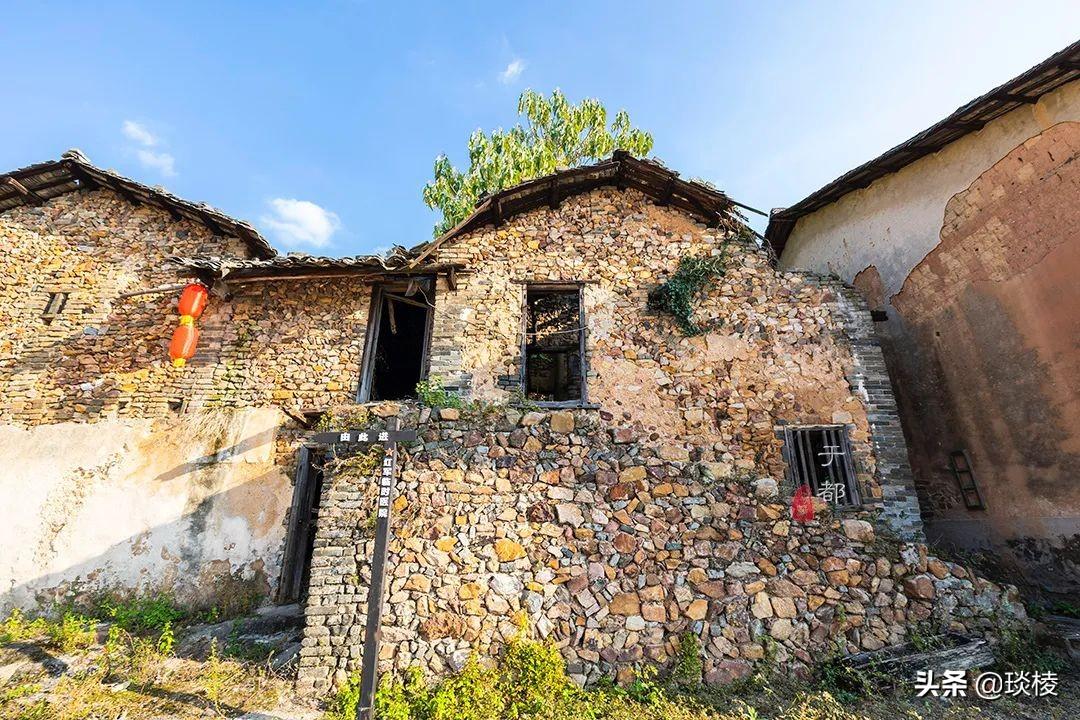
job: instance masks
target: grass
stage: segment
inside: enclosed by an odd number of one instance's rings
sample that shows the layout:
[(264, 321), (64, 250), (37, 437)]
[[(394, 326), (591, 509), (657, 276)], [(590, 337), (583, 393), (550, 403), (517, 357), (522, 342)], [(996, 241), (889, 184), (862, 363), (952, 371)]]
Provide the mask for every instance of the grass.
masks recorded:
[[(161, 613), (162, 604), (139, 605), (147, 612), (118, 613), (131, 632), (119, 620), (110, 625), (106, 641), (98, 646), (93, 637), (96, 623), (67, 611), (58, 621), (41, 618), (30, 620), (16, 610), (0, 627), (0, 638), (7, 647), (0, 647), (0, 665), (17, 664), (27, 667), (9, 680), (0, 691), (0, 718), (15, 720), (88, 720), (123, 717), (132, 720), (166, 717), (193, 718), (207, 715), (230, 716), (273, 708), (290, 689), (290, 680), (280, 677), (261, 664), (222, 656), (215, 643), (206, 662), (173, 658), (175, 638), (169, 613)], [(51, 650), (64, 651), (67, 670), (58, 677), (51, 677), (43, 664), (26, 664), (27, 657), (39, 658), (39, 662), (54, 659)]]
[[(972, 697), (949, 703), (938, 699), (917, 700), (911, 687), (873, 671), (850, 671), (836, 659), (820, 664), (813, 679), (807, 682), (771, 671), (764, 661), (749, 678), (723, 687), (711, 687), (700, 684), (700, 647), (693, 636), (679, 638), (673, 667), (665, 677), (652, 666), (640, 667), (632, 683), (622, 688), (609, 681), (580, 690), (569, 678), (562, 658), (555, 646), (519, 635), (498, 656), (484, 660), (474, 656), (459, 673), (431, 682), (416, 667), (397, 677), (385, 677), (376, 696), (376, 715), (382, 720), (661, 720), (927, 720), (945, 718), (952, 720), (1004, 720), (1021, 716), (1069, 719), (1072, 708), (1067, 699), (976, 701)], [(354, 676), (328, 703), (325, 720), (352, 720), (359, 697), (359, 680)], [(1061, 691), (1062, 699), (1075, 690), (1078, 682), (1074, 676)]]

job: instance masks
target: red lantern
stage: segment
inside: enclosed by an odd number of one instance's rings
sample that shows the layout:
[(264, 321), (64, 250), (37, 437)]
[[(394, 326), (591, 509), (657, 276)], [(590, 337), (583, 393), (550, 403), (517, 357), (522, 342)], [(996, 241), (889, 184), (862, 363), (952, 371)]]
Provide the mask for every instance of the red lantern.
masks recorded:
[(208, 301), (208, 292), (206, 287), (197, 283), (191, 283), (184, 288), (178, 302), (178, 309), (181, 316), (188, 316), (194, 319), (198, 319), (204, 311)]
[(198, 330), (189, 316), (184, 316), (174, 332), (169, 349), (169, 354), (175, 367), (183, 367), (188, 359), (194, 356), (198, 338)]
[(814, 517), (813, 499), (810, 488), (807, 484), (800, 485), (792, 499), (791, 510), (793, 520), (804, 523), (812, 521)]

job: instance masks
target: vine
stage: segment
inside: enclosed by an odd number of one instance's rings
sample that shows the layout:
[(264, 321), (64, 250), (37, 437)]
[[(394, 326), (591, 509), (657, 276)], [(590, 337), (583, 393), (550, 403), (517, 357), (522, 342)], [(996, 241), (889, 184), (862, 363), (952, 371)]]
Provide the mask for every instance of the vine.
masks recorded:
[(711, 257), (691, 256), (681, 258), (676, 272), (664, 283), (653, 289), (648, 296), (648, 307), (654, 310), (667, 313), (673, 316), (684, 336), (695, 336), (705, 331), (693, 321), (694, 303), (705, 289), (725, 273), (726, 246), (720, 255)]

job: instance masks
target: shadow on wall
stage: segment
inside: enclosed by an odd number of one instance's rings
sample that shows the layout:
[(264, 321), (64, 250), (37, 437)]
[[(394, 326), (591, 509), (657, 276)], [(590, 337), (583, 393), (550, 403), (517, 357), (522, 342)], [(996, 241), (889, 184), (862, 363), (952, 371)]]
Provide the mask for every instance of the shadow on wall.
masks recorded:
[[(105, 427), (100, 442), (111, 446), (89, 459), (85, 448), (69, 457), (61, 451), (54, 455), (68, 462), (35, 494), (29, 489), (22, 505), (11, 503), (0, 515), (7, 515), (4, 559), (0, 563), (0, 609), (44, 607), (72, 599), (82, 593), (108, 589), (169, 593), (183, 604), (196, 607), (228, 606), (270, 594), (276, 584), (291, 493), (290, 478), (273, 465), (274, 431), (267, 428), (207, 454), (206, 445), (193, 442), (189, 449), (205, 454), (178, 464), (160, 462), (179, 459), (160, 433), (175, 434), (175, 427), (143, 421), (120, 425), (110, 434)], [(41, 455), (43, 435), (95, 432), (108, 423), (51, 425), (17, 432), (25, 452)], [(234, 416), (233, 430), (242, 429), (259, 410)], [(12, 428), (1, 428), (0, 447), (12, 447)], [(244, 454), (263, 448), (256, 463)], [(36, 457), (36, 464), (48, 467), (51, 458)]]
[[(81, 562), (34, 578), (0, 594), (0, 609), (7, 613), (13, 606), (46, 608), (100, 590), (131, 590), (141, 593), (163, 592), (175, 596), (178, 602), (191, 607), (226, 607), (269, 596), (276, 585), (282, 539), (269, 544), (272, 549), (269, 557), (230, 558), (235, 545), (218, 533), (221, 509), (235, 503), (236, 496), (250, 493), (250, 486), (260, 484), (258, 479), (243, 486), (203, 499), (192, 512), (166, 524), (155, 526), (112, 545), (100, 553)], [(137, 559), (145, 553), (149, 562)]]
[[(991, 550), (1029, 582), (1051, 589), (1080, 589), (1080, 487), (1075, 478), (1080, 461), (1080, 327), (1078, 321), (1080, 250), (1076, 229), (1080, 224), (1080, 123), (1064, 122), (1051, 127), (1014, 148), (946, 203), (939, 244), (911, 270), (900, 291), (889, 299), (894, 311), (880, 328), (911, 450), (910, 454), (924, 513), (930, 515), (928, 535), (962, 548)], [(949, 464), (949, 453), (962, 450), (969, 456), (984, 507), (966, 507)], [(862, 290), (874, 290), (868, 272)]]
[(1080, 589), (1080, 533), (1066, 531), (1055, 537), (1024, 537), (1004, 538), (996, 534), (991, 523), (984, 520), (942, 519), (931, 521), (925, 525), (928, 542), (949, 554), (957, 554), (961, 560), (971, 556), (981, 574), (996, 581), (1014, 584), (1022, 588), (1035, 589), (1049, 593), (1074, 596)]

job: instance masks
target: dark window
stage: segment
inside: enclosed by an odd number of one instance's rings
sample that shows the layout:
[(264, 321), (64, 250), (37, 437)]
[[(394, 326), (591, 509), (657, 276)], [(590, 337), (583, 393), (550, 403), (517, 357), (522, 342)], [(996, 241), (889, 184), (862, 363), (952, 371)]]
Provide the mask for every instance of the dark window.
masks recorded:
[(581, 287), (576, 285), (529, 285), (526, 290), (525, 307), (525, 333), (523, 343), (523, 379), (527, 398), (535, 402), (575, 404), (584, 402), (586, 397), (585, 379), (586, 375), (584, 345), (584, 315), (581, 300)]
[(56, 317), (62, 313), (68, 299), (69, 292), (51, 292), (42, 316), (48, 324)]
[(985, 507), (973, 473), (971, 464), (965, 450), (955, 450), (950, 453), (950, 468), (955, 478), (966, 508), (972, 510), (983, 510)]
[(405, 285), (390, 285), (378, 286), (373, 290), (363, 370), (358, 397), (359, 401), (394, 400), (415, 396), (416, 386), (426, 373), (427, 355), (431, 321), (430, 282), (416, 282)]
[(788, 467), (789, 476), (794, 488), (808, 484), (812, 494), (826, 500), (835, 506), (855, 506), (861, 504), (846, 429), (843, 425), (824, 426), (784, 426), (784, 454)]

